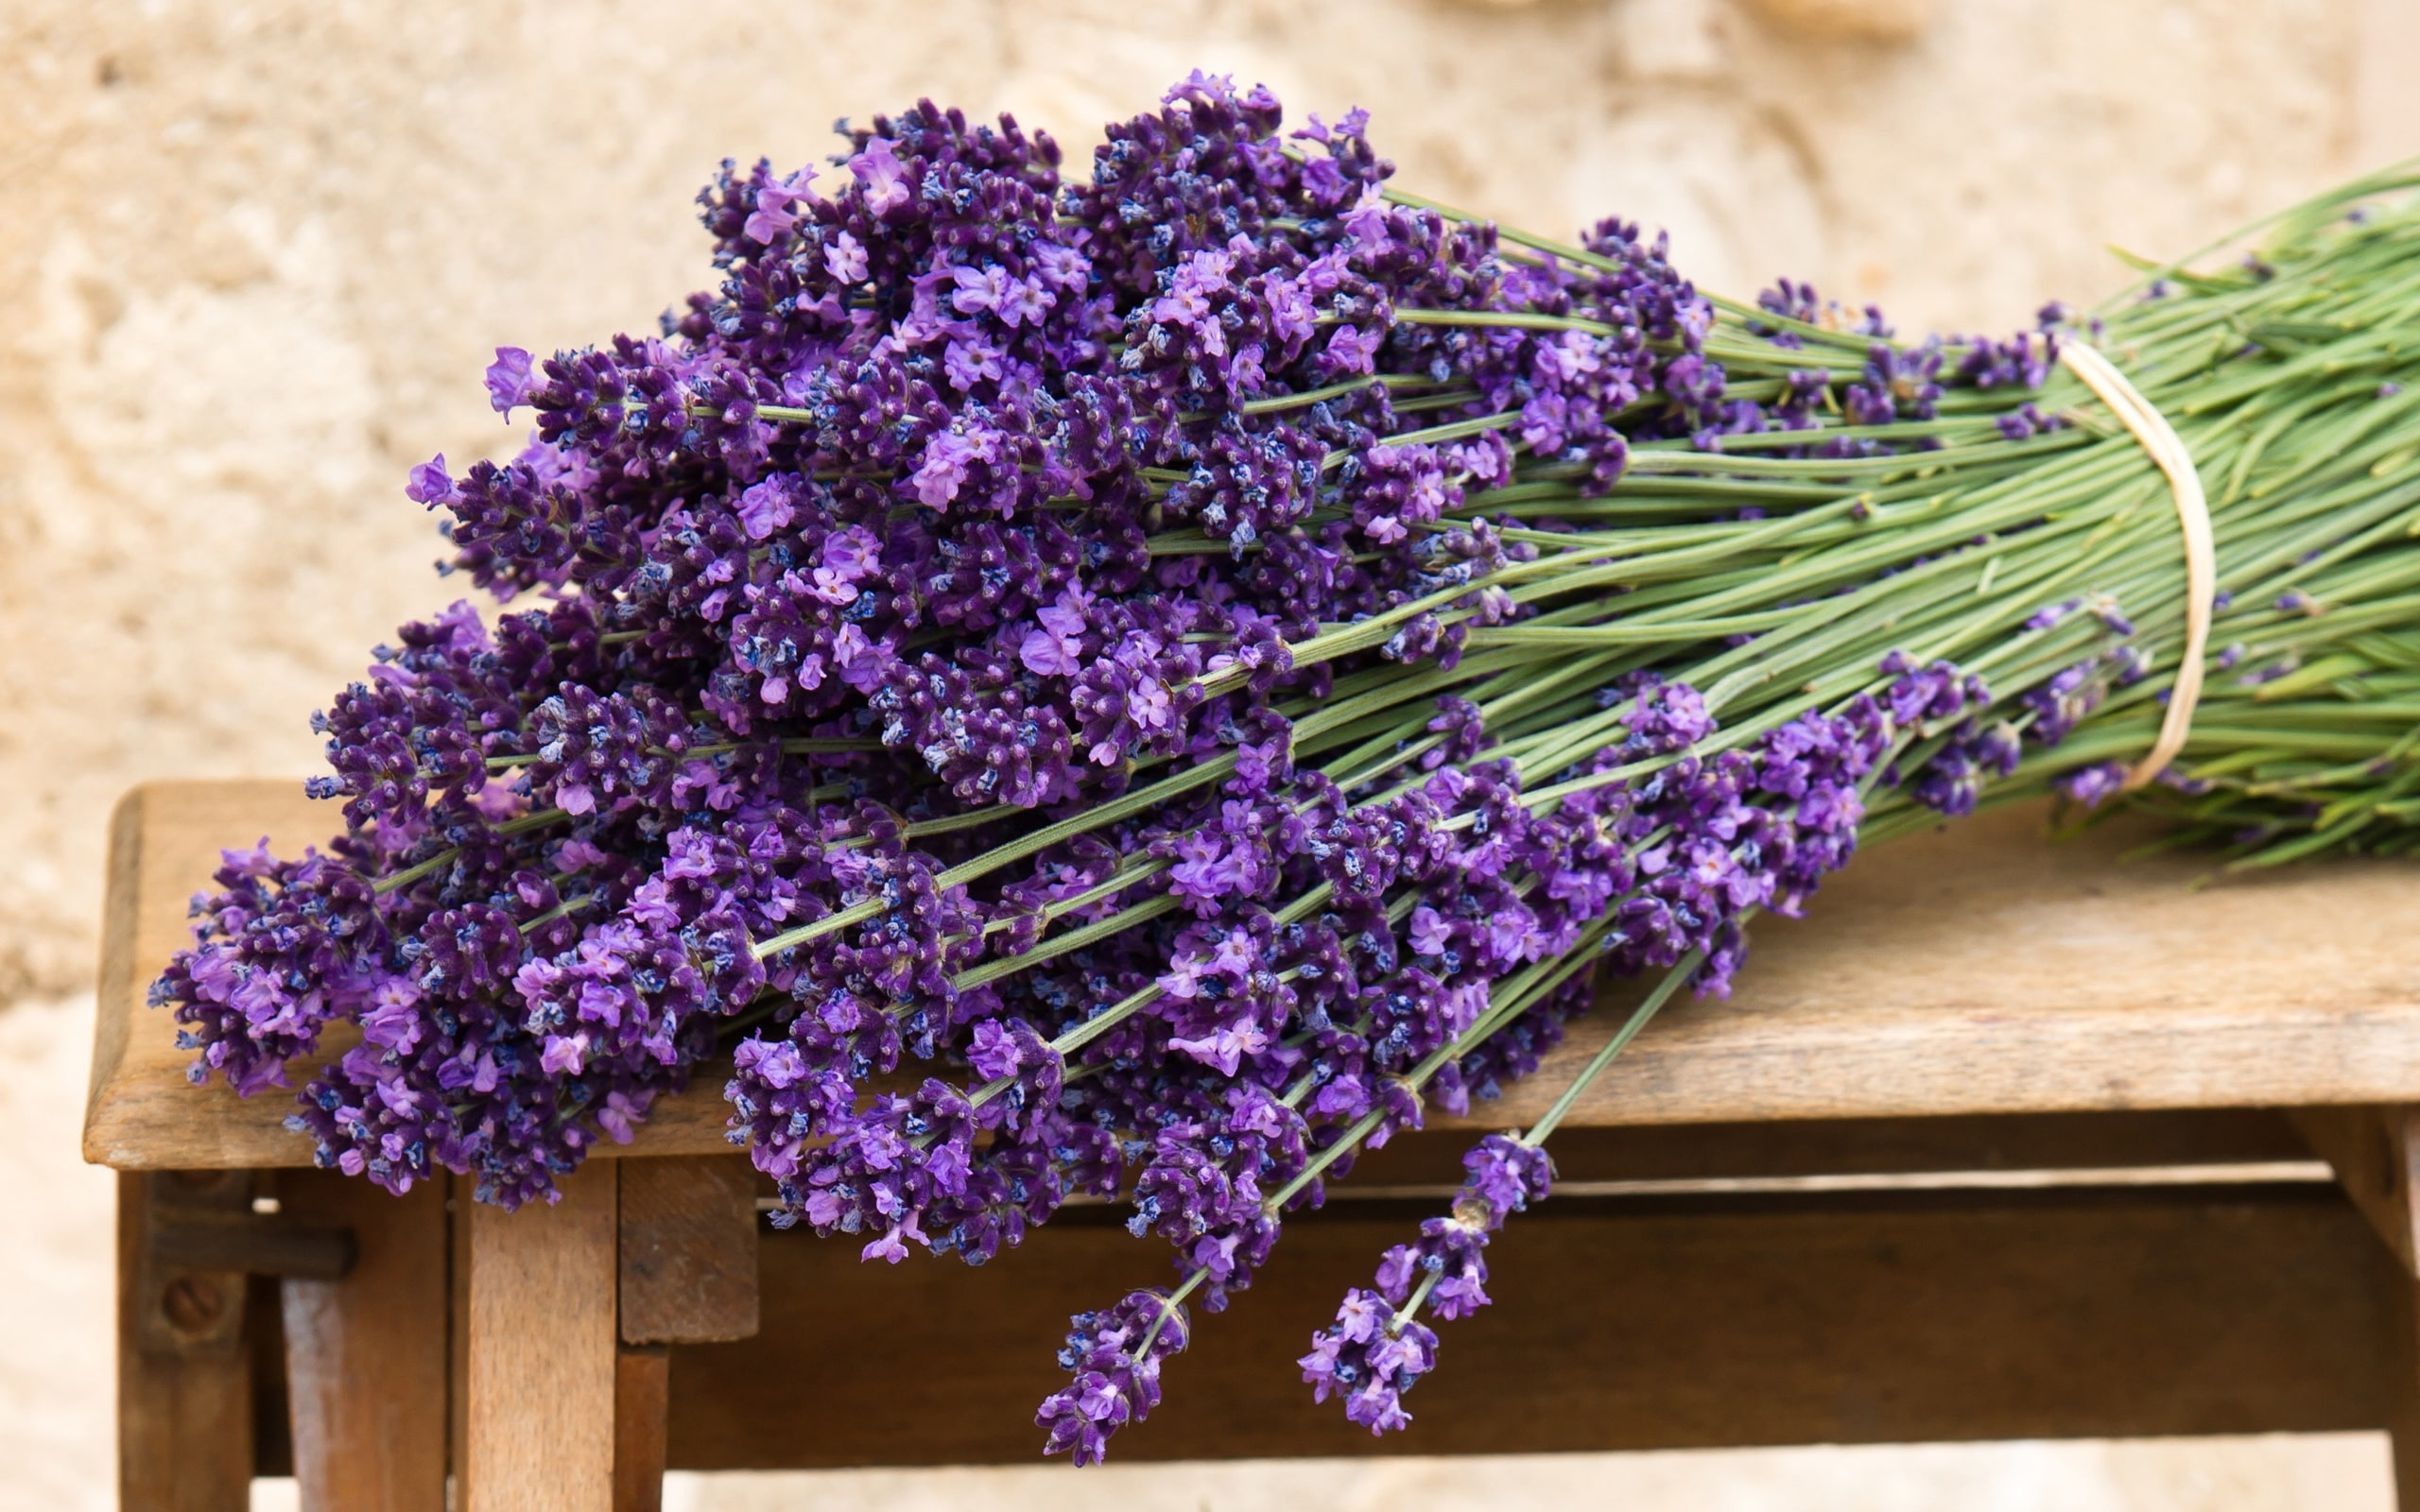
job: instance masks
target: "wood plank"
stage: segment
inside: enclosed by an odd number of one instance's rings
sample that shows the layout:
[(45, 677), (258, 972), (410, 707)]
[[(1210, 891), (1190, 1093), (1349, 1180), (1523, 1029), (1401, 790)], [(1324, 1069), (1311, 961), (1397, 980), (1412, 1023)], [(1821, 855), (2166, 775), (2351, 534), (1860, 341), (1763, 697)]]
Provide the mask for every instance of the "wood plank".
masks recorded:
[(2411, 1273), (2411, 1216), (2420, 1210), (2420, 1165), (2412, 1158), (2413, 1110), (2407, 1108), (2349, 1109), (2340, 1117), (2308, 1119), (2304, 1122), (2315, 1146), (2326, 1151), (2345, 1189), (2395, 1254), (2402, 1273), (2389, 1318), (2390, 1336), (2386, 1352), (2392, 1367), (2389, 1424), (2398, 1506), (2420, 1509), (2420, 1289)]
[(461, 1201), (456, 1211), (459, 1410), (456, 1507), (461, 1512), (612, 1512), (617, 1354), (614, 1315), (617, 1186), (611, 1165), (581, 1171), (560, 1184), (561, 1200), (507, 1212), (489, 1205)]
[[(246, 1278), (240, 1274), (174, 1271), (148, 1263), (145, 1253), (148, 1228), (161, 1205), (157, 1186), (181, 1182), (176, 1175), (126, 1173), (119, 1177), (116, 1255), (118, 1284), (117, 1396), (120, 1505), (127, 1512), (246, 1512), (254, 1456), (251, 1352), (246, 1346)], [(248, 1204), (250, 1179), (233, 1175), (191, 1184), (196, 1205), (212, 1206), (229, 1194)]]
[[(2257, 1165), (2310, 1160), (2313, 1153), (2288, 1114), (2271, 1108), (2151, 1110), (1657, 1125), (1566, 1126), (1550, 1143), (1559, 1184), (1838, 1177), (2108, 1171)], [(1338, 1196), (1393, 1187), (1459, 1184), (1473, 1134), (1466, 1128), (1434, 1128), (1400, 1136), (1358, 1160), (1349, 1179), (1333, 1189)]]
[(2407, 1106), (2297, 1109), (2292, 1118), (2311, 1148), (2331, 1164), (2342, 1188), (2409, 1274), (2420, 1279), (2420, 1213), (2416, 1213), (2412, 1194), (2412, 1172), (2420, 1163), (2420, 1111)]
[(449, 1176), (444, 1182), (448, 1211), (446, 1442), (450, 1512), (459, 1512), (468, 1481), (468, 1376), (472, 1224), (467, 1216), (473, 1206), (474, 1178)]
[(332, 1172), (281, 1172), (276, 1190), (284, 1212), (300, 1219), (348, 1226), (355, 1238), (358, 1260), (340, 1280), (283, 1280), (281, 1290), (294, 1463), (302, 1506), (312, 1512), (442, 1512), (445, 1506), (447, 1241), (444, 1188), (426, 1184), (399, 1199), (367, 1183)]
[(668, 1351), (663, 1345), (624, 1346), (617, 1360), (614, 1428), (614, 1512), (662, 1512), (668, 1401)]
[[(2121, 863), (2122, 853), (2158, 832), (2123, 821), (2060, 842), (2041, 835), (2042, 811), (2028, 807), (1978, 816), (1863, 856), (1828, 885), (1805, 920), (1759, 920), (1737, 994), (1729, 1002), (1681, 1002), (1599, 1080), (1572, 1116), (1580, 1122), (1626, 1124), (2149, 1108), (2280, 1106), (2420, 1100), (2420, 962), (2392, 922), (2420, 916), (2420, 870), (2392, 862), (2348, 861), (2281, 869), (2196, 889), (2213, 864), (2188, 851)], [(1536, 1116), (1603, 1039), (1602, 1014), (1509, 1091), (1494, 1116), (1517, 1122)]]
[(2393, 1319), (2389, 1352), (2395, 1365), (2394, 1395), (2389, 1423), (2397, 1506), (2406, 1509), (2420, 1508), (2420, 1299), (2407, 1287), (2402, 1308)]
[[(1357, 1203), (1294, 1222), (1259, 1282), (1221, 1315), (1197, 1315), (1194, 1344), (1167, 1366), (1166, 1404), (1112, 1449), (1119, 1461), (1251, 1456), (1547, 1452), (1770, 1444), (2376, 1429), (2390, 1420), (2390, 1323), (2402, 1291), (2395, 1266), (2332, 1185), (2309, 1184), (2126, 1196), (2057, 1193), (2021, 1200), (1910, 1199), (1557, 1203), (1516, 1219), (1490, 1251), (1495, 1306), (1442, 1329), (1441, 1368), (1408, 1400), (1416, 1424), (1379, 1441), (1310, 1399), (1293, 1364), (1347, 1286), (1365, 1283), (1382, 1247), (1409, 1236), (1433, 1205)], [(784, 1233), (766, 1240), (766, 1325), (755, 1340), (673, 1348), (669, 1462), (675, 1469), (1033, 1462), (1040, 1451), (1033, 1403), (1065, 1380), (1051, 1358), (1068, 1315), (1167, 1276), (1161, 1247), (1073, 1214), (973, 1272), (947, 1261), (864, 1266), (854, 1244)]]
[(628, 1344), (718, 1341), (748, 1337), (758, 1329), (758, 1239), (762, 1222), (756, 1211), (756, 1175), (745, 1155), (734, 1154), (620, 1161), (619, 1336)]
[(156, 1074), (152, 1066), (155, 1019), (143, 1011), (148, 987), (165, 961), (156, 941), (143, 936), (163, 911), (159, 901), (144, 893), (145, 881), (163, 884), (169, 874), (145, 848), (156, 786), (148, 783), (130, 790), (112, 806), (96, 987), (95, 1046), (88, 1074), (88, 1106), (84, 1153), (88, 1161), (109, 1163), (95, 1152), (92, 1123), (107, 1109), (115, 1112), (122, 1100), (145, 1097)]
[[(2148, 832), (2124, 821), (2055, 844), (2039, 835), (2040, 810), (2018, 809), (1979, 816), (1873, 852), (1832, 882), (1806, 921), (1764, 920), (1737, 993), (1728, 1002), (1682, 1002), (1650, 1028), (1584, 1098), (1573, 1122), (1604, 1125), (1957, 1115), (1997, 1112), (2420, 1102), (2420, 964), (2390, 926), (2420, 910), (2420, 871), (2391, 862), (2338, 861), (2193, 890), (2209, 863), (2189, 853), (2122, 865), (2117, 857)], [(308, 1144), (282, 1129), (284, 1099), (189, 1091), (166, 1016), (141, 1007), (142, 990), (182, 939), (183, 898), (206, 879), (217, 847), (328, 822), (286, 783), (162, 783), (136, 790), (121, 816), (138, 833), (118, 850), (139, 875), (112, 893), (139, 917), (111, 919), (112, 953), (85, 1141), (87, 1159), (122, 1167), (303, 1164)], [(604, 1146), (604, 1156), (721, 1153), (720, 1073), (702, 1067), (692, 1093), (664, 1104), (631, 1147)], [(1537, 1074), (1445, 1126), (1497, 1127), (1533, 1118), (1608, 1030), (1604, 1014), (1580, 1024)]]

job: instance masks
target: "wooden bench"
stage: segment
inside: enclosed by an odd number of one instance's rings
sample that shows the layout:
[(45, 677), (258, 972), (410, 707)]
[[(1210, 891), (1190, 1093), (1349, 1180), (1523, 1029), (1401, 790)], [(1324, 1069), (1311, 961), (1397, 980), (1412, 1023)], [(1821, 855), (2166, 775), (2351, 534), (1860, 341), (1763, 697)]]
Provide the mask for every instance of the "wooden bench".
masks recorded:
[[(1340, 1297), (1448, 1194), (1471, 1133), (1533, 1118), (1605, 1030), (1593, 1021), (1507, 1097), (1370, 1157), (1322, 1212), (1296, 1217), (1261, 1280), (1169, 1366), (1166, 1406), (1114, 1446), (1121, 1460), (2391, 1429), (2405, 1505), (2420, 1509), (2420, 1324), (2415, 1324), (2413, 1174), (2420, 1146), (2420, 869), (2347, 861), (2197, 889), (2209, 863), (2187, 853), (2120, 864), (2145, 833), (2118, 824), (2055, 843), (2027, 811), (1967, 821), (1865, 856), (1824, 892), (1808, 922), (1765, 922), (1735, 999), (1675, 1006), (1615, 1064), (1557, 1139), (1558, 1194), (1511, 1224), (1492, 1253), (1496, 1306), (1443, 1329), (1442, 1368), (1410, 1400), (1416, 1426), (1378, 1441), (1310, 1400), (1291, 1364)], [(1030, 1462), (1065, 1316), (1169, 1275), (1162, 1245), (1130, 1241), (1110, 1207), (1075, 1208), (994, 1264), (860, 1265), (855, 1243), (762, 1231), (755, 1177), (724, 1142), (717, 1074), (567, 1182), (561, 1204), (507, 1214), (425, 1187), (403, 1200), (309, 1166), (309, 1143), (282, 1128), (287, 1099), (189, 1089), (167, 1015), (143, 1005), (223, 846), (319, 842), (337, 821), (289, 782), (167, 782), (136, 789), (117, 811), (85, 1156), (121, 1175), (120, 1445), (125, 1507), (233, 1512), (254, 1474), (296, 1473), (307, 1508), (441, 1510), (453, 1475), (460, 1510), (650, 1508), (664, 1469)]]

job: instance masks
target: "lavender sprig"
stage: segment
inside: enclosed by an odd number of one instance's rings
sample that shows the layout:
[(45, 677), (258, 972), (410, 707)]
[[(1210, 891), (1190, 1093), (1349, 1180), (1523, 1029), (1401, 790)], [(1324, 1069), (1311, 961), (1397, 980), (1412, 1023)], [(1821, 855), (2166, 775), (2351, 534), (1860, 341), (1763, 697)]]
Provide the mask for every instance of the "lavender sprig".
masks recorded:
[[(1395, 190), (1360, 113), (1287, 132), (1270, 95), (1197, 75), (1110, 138), (1074, 184), (1048, 138), (924, 105), (850, 133), (829, 177), (728, 165), (700, 199), (721, 281), (640, 337), (540, 359), (505, 348), (487, 379), (499, 411), (534, 410), (538, 435), (510, 460), (413, 469), (407, 495), (446, 516), (458, 571), (521, 608), (487, 623), (463, 605), (414, 627), (321, 719), (347, 833), (300, 863), (235, 854), (155, 998), (175, 1006), (198, 1066), (254, 1093), (351, 1021), (362, 1041), (314, 1074), (294, 1120), (328, 1163), (401, 1190), (449, 1168), (503, 1204), (552, 1197), (555, 1180), (726, 1054), (733, 1135), (783, 1190), (781, 1221), (856, 1235), (870, 1259), (929, 1249), (981, 1263), (1080, 1194), (1132, 1199), (1134, 1231), (1167, 1242), (1183, 1280), (1080, 1324), (1051, 1439), (1086, 1459), (1151, 1405), (1193, 1300), (1216, 1312), (1362, 1149), (1529, 1072), (1586, 1001), (1591, 966), (1723, 990), (1756, 911), (1796, 912), (1859, 843), (2051, 786), (2090, 804), (2146, 741), (2182, 616), (2162, 480), (2053, 367), (2060, 341), (2114, 342), (2220, 489), (2227, 657), (2165, 804), (2266, 858), (2409, 837), (2420, 566), (2404, 547), (2414, 399), (2384, 378), (2404, 340), (2398, 220), (2307, 219), (2266, 260), (2083, 321), (2059, 309), (2014, 340), (1912, 341), (1790, 283), (1749, 306), (1703, 296), (1636, 229), (1610, 220), (1565, 247)], [(1485, 1237), (1546, 1179), (1493, 1145), (1466, 1203), (1391, 1268), (1336, 1347), (1357, 1418), (1387, 1427), (1435, 1349), (1418, 1314), (1478, 1305)]]

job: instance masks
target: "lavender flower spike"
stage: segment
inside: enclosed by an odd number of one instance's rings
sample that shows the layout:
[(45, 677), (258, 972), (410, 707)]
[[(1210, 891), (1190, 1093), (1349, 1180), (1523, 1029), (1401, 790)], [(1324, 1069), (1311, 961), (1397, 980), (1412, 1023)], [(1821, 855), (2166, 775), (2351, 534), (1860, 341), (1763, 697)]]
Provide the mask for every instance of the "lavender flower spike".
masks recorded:
[(1128, 1423), (1142, 1420), (1161, 1400), (1160, 1369), (1163, 1360), (1184, 1349), (1189, 1335), (1181, 1297), (1190, 1284), (1174, 1295), (1156, 1289), (1133, 1292), (1107, 1312), (1076, 1314), (1059, 1359), (1073, 1377), (1069, 1385), (1045, 1400), (1036, 1418), (1048, 1432), (1046, 1453), (1069, 1453), (1077, 1466), (1100, 1463), (1112, 1435)]

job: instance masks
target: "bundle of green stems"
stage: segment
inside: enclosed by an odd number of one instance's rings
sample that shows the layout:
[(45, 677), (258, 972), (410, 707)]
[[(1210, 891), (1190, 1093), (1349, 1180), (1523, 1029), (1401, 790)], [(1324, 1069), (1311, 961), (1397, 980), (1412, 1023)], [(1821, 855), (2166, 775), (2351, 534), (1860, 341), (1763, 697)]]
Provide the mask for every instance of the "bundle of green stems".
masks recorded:
[[(2256, 250), (2214, 271), (2158, 266), (2092, 316), (2068, 316), (2050, 335), (2100, 348), (2183, 438), (2206, 486), (2220, 567), (2206, 681), (2185, 749), (2159, 783), (2115, 796), (2116, 774), (2152, 747), (2186, 636), (2186, 569), (2173, 490), (2143, 445), (2062, 367), (2031, 396), (1950, 387), (1930, 419), (1863, 427), (1838, 422), (1836, 390), (1868, 373), (1875, 337), (1725, 301), (1707, 341), (1739, 395), (1768, 395), (1820, 370), (1830, 413), (1815, 428), (1643, 442), (1612, 491), (1589, 497), (1573, 468), (1520, 462), (1510, 485), (1468, 495), (1454, 516), (1488, 518), (1535, 558), (1292, 646), (1297, 667), (1380, 646), (1404, 623), (1491, 588), (1536, 613), (1472, 628), (1458, 664), (1367, 667), (1289, 705), (1296, 760), (1371, 807), (1420, 784), (1438, 696), (1471, 699), (1534, 813), (1588, 788), (1641, 782), (1661, 767), (1751, 745), (1801, 714), (1887, 692), (1886, 658), (1953, 664), (1990, 690), (1951, 727), (1900, 730), (1889, 766), (1865, 784), (1861, 843), (1873, 844), (1945, 822), (1894, 780), (1978, 725), (2003, 724), (2023, 750), (2013, 773), (1976, 783), (1975, 808), (2082, 790), (2095, 817), (2140, 807), (2177, 821), (2170, 843), (2217, 842), (2230, 867), (2265, 866), (2335, 850), (2403, 851), (2420, 839), (2420, 389), (2399, 387), (2420, 347), (2420, 211), (2393, 196), (2419, 180), (2400, 170), (2360, 181), (2274, 219)], [(1720, 727), (1686, 751), (1556, 780), (1623, 735), (1632, 709), (1599, 691), (1640, 671), (1696, 689)], [(1130, 794), (998, 846), (942, 874), (942, 885), (975, 881), (1065, 839), (1142, 814), (1226, 776), (1232, 754), (1163, 776), (1146, 769)], [(1496, 983), (1486, 1014), (1404, 1079), (1418, 1090), (1589, 966), (1604, 941), (1600, 923), (1570, 949)], [(1174, 906), (1157, 897), (969, 971), (960, 985), (997, 979), (1150, 922)], [(1694, 954), (1668, 971), (1528, 1139), (1541, 1143), (1595, 1075), (1702, 963)], [(1070, 1058), (1160, 995), (1154, 986), (1063, 1033), (1052, 1046)], [(1383, 1121), (1373, 1112), (1269, 1200), (1279, 1207)], [(1159, 873), (1168, 863), (1141, 859), (1055, 911), (1067, 913)], [(868, 904), (762, 942), (767, 954), (871, 917)], [(2056, 424), (2012, 439), (1997, 421), (2023, 396)], [(1590, 265), (1584, 250), (1505, 233), (1514, 254)], [(1848, 457), (1805, 455), (1838, 438), (1890, 442), (1889, 454)], [(1154, 553), (1228, 548), (1186, 532), (1153, 540)], [(1277, 912), (1281, 923), (1313, 915), (1330, 896), (1322, 885)], [(1473, 433), (1468, 423), (1398, 437), (1433, 442)], [(910, 835), (965, 826), (965, 816), (907, 827)]]

